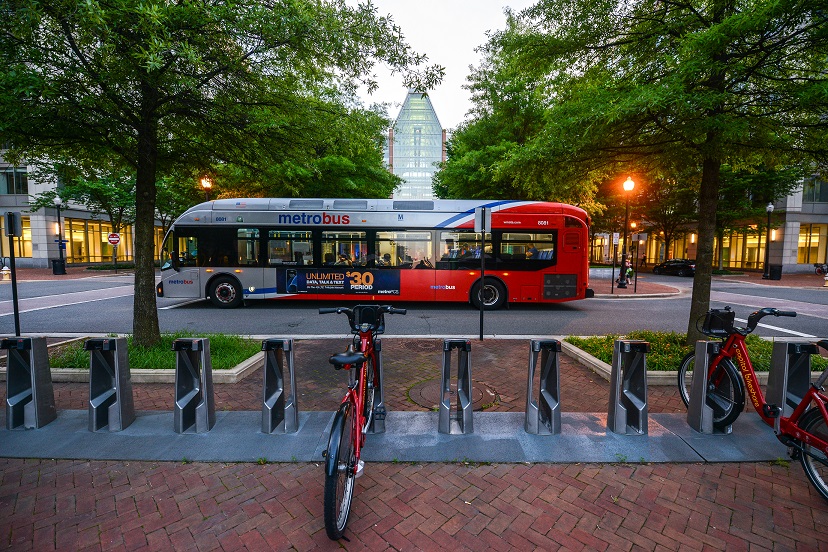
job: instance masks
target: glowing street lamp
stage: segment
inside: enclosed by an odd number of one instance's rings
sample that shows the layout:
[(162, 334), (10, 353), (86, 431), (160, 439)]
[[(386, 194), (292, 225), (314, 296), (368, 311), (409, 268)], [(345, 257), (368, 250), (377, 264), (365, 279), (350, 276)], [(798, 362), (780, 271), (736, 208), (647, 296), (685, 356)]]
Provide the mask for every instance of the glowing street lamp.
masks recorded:
[(61, 222), (61, 211), (62, 199), (56, 195), (53, 200), (57, 213), (56, 233), (58, 246), (59, 258), (58, 263), (53, 266), (53, 274), (58, 275), (66, 275), (64, 256), (63, 251), (64, 246), (63, 241), (63, 236)]
[(627, 235), (629, 223), (629, 199), (630, 193), (634, 188), (635, 184), (631, 177), (628, 177), (623, 184), (623, 187), (625, 191), (626, 201), (623, 238), (622, 247), (621, 272), (618, 282), (617, 288), (626, 288), (628, 283), (627, 276)]
[(201, 185), (205, 192), (205, 197), (208, 202), (210, 201), (209, 194), (210, 191), (212, 187), (212, 182), (210, 178), (208, 177), (203, 177), (201, 180)]
[(771, 215), (774, 210), (774, 207), (773, 203), (768, 203), (766, 207), (767, 217), (766, 242), (765, 247), (765, 253), (764, 270), (763, 279), (770, 279), (769, 262), (769, 254), (771, 234)]

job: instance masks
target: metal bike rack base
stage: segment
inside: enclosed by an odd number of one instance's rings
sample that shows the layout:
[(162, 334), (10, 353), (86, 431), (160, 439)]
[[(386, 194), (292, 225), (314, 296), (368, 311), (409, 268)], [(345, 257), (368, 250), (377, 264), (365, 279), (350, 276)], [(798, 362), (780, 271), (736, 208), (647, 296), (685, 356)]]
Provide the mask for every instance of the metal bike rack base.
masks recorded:
[(0, 349), (7, 350), (6, 399), (6, 426), (9, 430), (21, 428), (30, 429), (38, 429), (55, 420), (57, 415), (48, 357), (47, 339), (42, 337), (30, 338), (18, 338), (2, 338)]
[[(441, 383), (441, 400), (439, 408), (438, 432), (448, 434), (466, 434), (473, 433), (472, 401), (471, 358), (471, 341), (460, 339), (445, 339), (443, 345), (443, 359)], [(458, 349), (457, 364), (457, 387), (455, 408), (452, 409), (451, 374), (451, 353), (454, 349)]]
[[(524, 427), (526, 432), (532, 434), (552, 435), (561, 433), (560, 386), (560, 371), (558, 354), (561, 350), (561, 343), (556, 340), (531, 340), (528, 376), (526, 411)], [(539, 372), (537, 402), (534, 393), (536, 388), (535, 384), (539, 355), (541, 368)]]
[(374, 346), (376, 363), (374, 368), (377, 374), (378, 382), (378, 387), (374, 389), (374, 406), (372, 420), (369, 426), (367, 433), (377, 434), (385, 432), (385, 421), (387, 412), (384, 400), (384, 377), (382, 365), (382, 344), (381, 339), (375, 339)]
[(176, 339), (173, 343), (173, 349), (176, 353), (175, 388), (174, 427), (176, 433), (192, 432), (197, 433), (208, 432), (216, 423), (209, 341), (206, 337), (196, 339)]
[[(262, 432), (266, 434), (277, 433), (294, 433), (298, 431), (299, 419), (298, 410), (296, 402), (296, 384), (294, 368), (294, 354), (293, 339), (273, 338), (262, 341), (262, 349), (265, 355), (264, 372), (262, 420)], [(285, 391), (285, 369), (287, 369), (290, 381), (290, 395), (286, 396)]]
[(610, 431), (620, 434), (634, 434), (643, 435), (648, 433), (648, 414), (646, 368), (646, 355), (650, 349), (650, 344), (644, 341), (632, 340), (616, 340), (614, 346), (612, 368), (610, 382), (610, 397), (607, 422), (607, 426)]
[[(784, 342), (776, 341), (773, 345), (770, 370), (768, 376), (768, 381), (766, 397), (768, 404), (775, 404), (783, 409), (782, 416), (790, 416), (795, 408), (802, 400), (806, 394), (811, 384), (811, 363), (810, 358), (812, 354), (818, 354), (818, 348), (815, 344), (807, 342)], [(775, 422), (779, 422), (778, 416)]]
[(89, 386), (90, 393), (89, 406), (89, 431), (95, 432), (108, 426), (109, 431), (121, 431), (129, 426), (135, 419), (134, 401), (128, 359), (127, 338), (117, 338), (115, 339), (88, 339), (84, 345), (85, 350), (90, 351), (90, 363)]
[(707, 376), (710, 365), (719, 353), (721, 345), (719, 341), (697, 341), (696, 345), (694, 366), (687, 417), (688, 425), (694, 430), (703, 434), (732, 434), (732, 425), (728, 426), (722, 430), (713, 427), (713, 409), (706, 404), (707, 386)]

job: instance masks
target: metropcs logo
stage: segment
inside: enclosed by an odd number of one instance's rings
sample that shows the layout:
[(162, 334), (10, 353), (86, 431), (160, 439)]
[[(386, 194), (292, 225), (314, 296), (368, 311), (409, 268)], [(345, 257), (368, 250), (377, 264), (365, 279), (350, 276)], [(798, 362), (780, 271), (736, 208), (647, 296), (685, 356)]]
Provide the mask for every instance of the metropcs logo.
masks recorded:
[(278, 224), (291, 224), (295, 225), (310, 224), (331, 224), (335, 225), (340, 224), (345, 225), (350, 224), (350, 219), (349, 215), (330, 214), (327, 213), (317, 214), (300, 213), (302, 214), (278, 214)]

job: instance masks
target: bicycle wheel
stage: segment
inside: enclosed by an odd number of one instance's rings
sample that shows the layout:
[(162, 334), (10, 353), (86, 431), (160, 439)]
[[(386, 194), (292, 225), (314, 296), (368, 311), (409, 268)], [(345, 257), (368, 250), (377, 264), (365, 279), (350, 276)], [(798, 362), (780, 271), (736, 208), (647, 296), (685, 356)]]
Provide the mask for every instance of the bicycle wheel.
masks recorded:
[(722, 359), (714, 370), (709, 379), (707, 388), (706, 403), (713, 411), (713, 426), (718, 429), (723, 429), (734, 422), (743, 410), (745, 403), (745, 392), (743, 383), (736, 368), (729, 359)]
[[(823, 451), (803, 443), (803, 450), (800, 459), (803, 468), (809, 480), (823, 498), (828, 500), (828, 459)], [(828, 428), (820, 411), (816, 408), (812, 408), (805, 413), (797, 424), (801, 429), (828, 442)]]
[(350, 403), (346, 403), (340, 408), (334, 419), (329, 440), (326, 458), (326, 472), (323, 509), (325, 526), (328, 537), (333, 540), (338, 540), (343, 536), (347, 523), (354, 491), (355, 475), (354, 471), (355, 461), (354, 418)]
[(681, 362), (678, 371), (678, 387), (681, 398), (685, 405), (685, 406), (689, 406), (690, 391), (692, 383), (693, 371), (695, 360), (695, 353), (691, 352), (686, 355)]
[(378, 383), (376, 379), (377, 375), (375, 371), (374, 364), (370, 357), (365, 361), (366, 379), (366, 385), (364, 395), (364, 408), (363, 410), (364, 424), (363, 432), (367, 432), (371, 425), (374, 408), (374, 404), (375, 390)]

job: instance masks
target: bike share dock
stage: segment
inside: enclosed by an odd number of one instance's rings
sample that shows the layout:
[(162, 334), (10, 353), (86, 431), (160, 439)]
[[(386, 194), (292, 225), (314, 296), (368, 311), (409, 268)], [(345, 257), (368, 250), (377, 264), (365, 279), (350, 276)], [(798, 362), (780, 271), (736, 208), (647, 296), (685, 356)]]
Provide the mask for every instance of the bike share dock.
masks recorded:
[[(615, 380), (617, 403), (602, 413), (567, 412), (559, 384), (558, 348), (554, 340), (531, 343), (527, 340), (514, 371), (515, 384), (530, 387), (524, 412), (457, 411), (454, 417), (468, 425), (464, 433), (440, 433), (441, 411), (396, 411), (389, 407), (383, 433), (369, 434), (363, 454), (366, 461), (439, 462), (463, 461), (508, 463), (521, 462), (719, 462), (770, 461), (787, 457), (787, 451), (755, 413), (745, 412), (736, 421), (730, 435), (709, 435), (692, 430), (685, 414), (647, 413), (646, 380), (640, 346), (620, 347)], [(59, 410), (55, 419), (34, 429), (7, 428), (4, 411), (0, 415), (0, 457), (158, 461), (253, 462), (263, 459), (274, 462), (321, 462), (334, 411), (302, 411), (302, 373), (293, 373), (293, 347), (286, 339), (269, 348), (278, 353), (270, 362), (261, 385), (262, 410), (216, 410), (207, 431), (176, 431), (172, 388), (169, 411), (136, 411), (134, 421), (119, 430), (90, 431), (88, 410)], [(457, 365), (461, 387), (473, 386), (465, 356)], [(202, 381), (206, 360), (198, 356), (192, 363), (192, 384)], [(471, 341), (469, 354), (473, 362), (476, 343)], [(201, 387), (208, 394), (213, 392), (209, 385)], [(208, 405), (209, 395), (201, 398)]]

